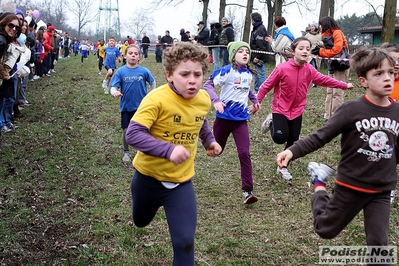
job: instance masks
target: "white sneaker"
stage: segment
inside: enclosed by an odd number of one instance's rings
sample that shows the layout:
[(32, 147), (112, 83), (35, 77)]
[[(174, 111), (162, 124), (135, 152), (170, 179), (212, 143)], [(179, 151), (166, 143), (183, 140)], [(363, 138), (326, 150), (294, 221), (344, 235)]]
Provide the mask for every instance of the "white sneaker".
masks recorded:
[(55, 73), (57, 72), (53, 69), (49, 70), (53, 73)]
[(128, 152), (124, 152), (124, 154), (122, 160), (124, 162), (131, 162), (131, 160), (130, 153)]
[(269, 131), (272, 123), (272, 113), (271, 113), (269, 114), (268, 114), (266, 118), (262, 124), (261, 128), (261, 132), (265, 134), (266, 133)]
[(33, 78), (33, 80), (36, 80), (40, 78), (40, 76), (36, 75), (34, 75)]
[(102, 88), (104, 89), (104, 93), (107, 94), (109, 94), (109, 89), (107, 85), (107, 79), (104, 79), (102, 83)]
[(311, 182), (314, 183), (314, 181), (316, 178), (321, 182), (325, 184), (326, 184), (331, 176), (335, 173), (335, 169), (334, 169), (327, 165), (320, 163), (314, 162), (310, 162), (308, 165), (308, 170), (310, 174)]
[(97, 74), (102, 75), (102, 72), (101, 71)]
[(291, 180), (292, 178), (292, 176), (287, 169), (287, 168), (284, 167), (284, 168), (277, 167), (277, 174), (281, 176), (285, 179), (287, 180)]
[(396, 188), (395, 190), (391, 190), (390, 199), (390, 203), (393, 204), (395, 198), (396, 192)]

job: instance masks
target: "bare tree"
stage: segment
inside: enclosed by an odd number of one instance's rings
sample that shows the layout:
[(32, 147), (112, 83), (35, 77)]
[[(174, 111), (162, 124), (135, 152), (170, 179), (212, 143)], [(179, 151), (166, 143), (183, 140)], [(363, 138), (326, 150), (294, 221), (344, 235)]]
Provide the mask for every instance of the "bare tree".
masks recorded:
[(200, 0), (202, 1), (199, 1), (203, 3), (202, 18), (202, 19), (205, 23), (206, 26), (207, 24), (208, 16), (208, 12), (209, 0)]
[(229, 23), (231, 23), (234, 29), (235, 40), (241, 39), (242, 27), (243, 29), (242, 21), (246, 18), (241, 18), (236, 16), (241, 13), (239, 12), (237, 12), (237, 7), (229, 7), (228, 9), (227, 7), (226, 15), (229, 19)]
[(132, 12), (132, 16), (127, 19), (127, 20), (122, 22), (124, 30), (127, 31), (129, 35), (133, 36), (137, 41), (137, 39), (141, 40), (141, 37), (144, 32), (148, 33), (146, 34), (151, 34), (154, 30), (153, 25), (154, 25), (151, 13), (144, 9), (139, 9)]
[(381, 42), (395, 43), (394, 42), (395, 29), (396, 15), (397, 1), (387, 0), (385, 0), (385, 4), (384, 11), (383, 20), (382, 31)]
[(251, 26), (251, 19), (250, 19), (252, 11), (253, 11), (253, 0), (247, 0), (247, 4), (245, 17), (245, 21), (243, 33), (243, 41), (245, 41), (249, 43), (250, 34)]
[(96, 20), (97, 16), (98, 15), (94, 9), (92, 2), (94, 2), (91, 0), (70, 0), (65, 2), (65, 4), (69, 10), (77, 19), (78, 35), (79, 40), (80, 38), (82, 29), (88, 25)]
[(223, 17), (225, 17), (226, 1), (227, 0), (220, 0), (219, 11), (219, 22), (221, 21)]
[(67, 17), (65, 14), (65, 1), (61, 0), (43, 0), (37, 4), (37, 10), (41, 10), (40, 15), (40, 19), (47, 23), (50, 23), (58, 29), (58, 28), (62, 28), (65, 23), (66, 19), (67, 21)]

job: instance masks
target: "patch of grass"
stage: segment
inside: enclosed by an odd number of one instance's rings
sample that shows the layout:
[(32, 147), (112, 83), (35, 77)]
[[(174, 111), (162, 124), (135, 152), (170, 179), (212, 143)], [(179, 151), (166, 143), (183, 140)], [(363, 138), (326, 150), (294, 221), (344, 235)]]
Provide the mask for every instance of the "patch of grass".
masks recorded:
[[(120, 161), (122, 156), (119, 102), (109, 95), (104, 95), (101, 86), (103, 76), (98, 75), (96, 56), (90, 56), (82, 65), (78, 59), (60, 59), (53, 77), (45, 77), (28, 84), (27, 99), (34, 104), (22, 110), (23, 117), (16, 121), (19, 128), (15, 134), (3, 134), (4, 140), (13, 143), (13, 148), (0, 148), (0, 265), (170, 265), (173, 255), (166, 218), (161, 207), (151, 224), (145, 228), (136, 228), (131, 219), (130, 181), (134, 170)], [(271, 94), (264, 101), (262, 114), (253, 116), (249, 122), (254, 183), (254, 192), (259, 198), (259, 203), (243, 207), (239, 164), (233, 139), (231, 137), (224, 152), (219, 158), (207, 157), (201, 145), (196, 162), (196, 176), (194, 180), (198, 205), (198, 221), (195, 252), (196, 265), (310, 265), (318, 262), (318, 246), (323, 245), (365, 245), (362, 214), (358, 215), (338, 237), (332, 240), (323, 240), (314, 233), (310, 205), (312, 191), (308, 183), (307, 163), (314, 160), (324, 162), (336, 168), (340, 156), (339, 137), (320, 150), (294, 162), (289, 166), (293, 177), (292, 183), (287, 183), (276, 175), (275, 157), (284, 147), (272, 142), (270, 135), (260, 135), (260, 125), (270, 109)], [(325, 89), (318, 87), (310, 90), (301, 136), (305, 136), (323, 125)], [(152, 71), (158, 85), (164, 84), (165, 80), (162, 67), (152, 55), (141, 63)], [(390, 229), (390, 243), (397, 246), (399, 239), (398, 200), (393, 205)], [(363, 89), (358, 87), (346, 93), (346, 100), (357, 98), (363, 94)], [(215, 111), (209, 113), (209, 121), (213, 122)]]

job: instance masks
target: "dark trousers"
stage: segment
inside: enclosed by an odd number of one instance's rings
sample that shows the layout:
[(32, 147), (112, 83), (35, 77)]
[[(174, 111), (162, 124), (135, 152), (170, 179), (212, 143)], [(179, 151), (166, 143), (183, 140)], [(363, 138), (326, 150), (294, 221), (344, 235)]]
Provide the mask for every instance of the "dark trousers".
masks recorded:
[(365, 193), (353, 190), (339, 185), (335, 185), (334, 191), (330, 199), (326, 191), (321, 191), (315, 192), (311, 199), (311, 203), (314, 220), (314, 227), (317, 234), (326, 239), (331, 239), (338, 235), (361, 210), (363, 210), (364, 216), (364, 223), (367, 245), (380, 246), (378, 245), (388, 246), (389, 221), (390, 215), (390, 191), (386, 191), (379, 193)]
[(159, 207), (163, 206), (165, 211), (166, 216), (170, 232), (174, 254), (173, 265), (194, 265), (194, 238), (197, 220), (197, 215), (196, 198), (192, 182), (181, 183), (180, 185), (172, 189), (168, 189), (163, 186), (161, 182), (152, 177), (144, 175), (135, 170), (131, 183), (132, 205), (132, 214), (135, 225), (139, 227), (145, 227), (152, 221), (156, 214)]
[(220, 52), (222, 56), (222, 66), (224, 66), (230, 64), (229, 59), (229, 51), (228, 53), (227, 47), (220, 47)]
[(102, 71), (103, 63), (103, 57), (99, 56), (98, 58), (99, 60), (98, 61), (98, 65), (99, 71)]
[(291, 146), (294, 142), (298, 140), (300, 135), (302, 122), (302, 115), (292, 120), (288, 120), (284, 115), (273, 113), (272, 116), (272, 125), (270, 130), (273, 141), (278, 144), (282, 144), (286, 143), (285, 149)]
[(69, 48), (70, 47), (66, 46), (64, 48), (64, 57), (68, 57), (69, 55)]
[(144, 58), (148, 58), (148, 47), (143, 47), (143, 54)]
[(213, 129), (214, 134), (216, 141), (222, 148), (224, 151), (229, 135), (232, 133), (237, 149), (240, 165), (241, 170), (242, 190), (253, 190), (252, 165), (250, 155), (250, 142), (247, 121), (235, 121), (216, 118), (214, 122)]

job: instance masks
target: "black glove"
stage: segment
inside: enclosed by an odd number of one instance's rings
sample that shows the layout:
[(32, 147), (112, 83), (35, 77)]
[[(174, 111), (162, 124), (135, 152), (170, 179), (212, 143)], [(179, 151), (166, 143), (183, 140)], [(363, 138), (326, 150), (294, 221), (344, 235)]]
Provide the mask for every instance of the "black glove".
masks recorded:
[(264, 63), (265, 62), (261, 60), (257, 60), (259, 61), (256, 63), (257, 66), (262, 67)]
[(317, 46), (311, 50), (311, 54), (315, 55), (319, 55), (319, 53), (320, 47)]

